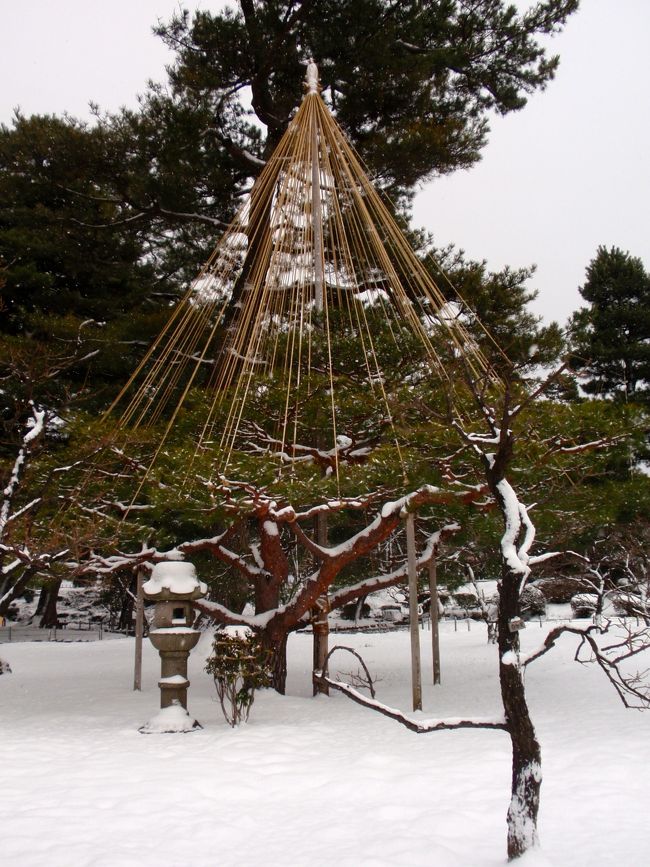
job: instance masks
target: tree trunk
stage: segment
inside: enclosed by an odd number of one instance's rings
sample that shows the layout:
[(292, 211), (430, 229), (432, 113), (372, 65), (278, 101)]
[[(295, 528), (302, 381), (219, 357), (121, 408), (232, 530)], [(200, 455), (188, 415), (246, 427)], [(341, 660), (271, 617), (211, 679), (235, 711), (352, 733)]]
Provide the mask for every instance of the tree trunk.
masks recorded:
[(358, 628), (359, 620), (362, 619), (363, 613), (363, 609), (367, 595), (361, 595), (356, 602), (354, 618), (354, 624), (355, 628)]
[(270, 653), (270, 664), (272, 679), (272, 685), (275, 690), (283, 696), (286, 690), (287, 664), (287, 649), (288, 633), (275, 630), (271, 633), (263, 630), (260, 636), (264, 647), (268, 649)]
[(512, 618), (519, 618), (519, 587), (522, 576), (511, 573), (505, 566), (499, 592), (498, 639), (500, 659), (499, 665), (500, 685), (505, 716), (512, 745), (512, 768), (511, 799), (507, 815), (507, 851), (509, 860), (515, 860), (538, 843), (537, 826), (541, 780), (541, 750), (530, 716), (525, 696), (524, 680), (517, 659), (519, 648), (519, 636)]
[(45, 610), (47, 604), (48, 596), (48, 587), (44, 584), (40, 590), (36, 607), (34, 614), (34, 617), (41, 617)]
[(441, 668), (439, 634), (439, 600), (437, 584), (437, 545), (429, 564), (429, 580), (430, 602), (429, 609), (432, 637), (432, 658), (433, 684), (437, 685), (441, 683)]
[(34, 570), (28, 567), (19, 578), (14, 580), (12, 586), (12, 580), (8, 577), (2, 582), (0, 592), (0, 616), (7, 616), (10, 607), (15, 600), (23, 595), (29, 581), (33, 576)]
[(131, 578), (127, 586), (122, 588), (121, 604), (117, 630), (129, 633), (134, 629), (134, 613), (135, 595), (137, 592), (137, 578)]
[(41, 618), (39, 624), (40, 628), (52, 628), (58, 626), (58, 617), (57, 606), (58, 594), (61, 584), (61, 580), (54, 580), (43, 586), (37, 609), (37, 614), (41, 613)]

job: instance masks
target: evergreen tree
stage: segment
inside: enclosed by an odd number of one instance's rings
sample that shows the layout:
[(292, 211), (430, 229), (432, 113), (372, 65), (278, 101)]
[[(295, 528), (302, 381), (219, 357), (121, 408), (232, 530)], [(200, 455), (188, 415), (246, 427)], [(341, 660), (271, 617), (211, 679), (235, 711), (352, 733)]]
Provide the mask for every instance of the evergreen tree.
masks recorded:
[(476, 3), (375, 0), (265, 0), (241, 0), (234, 9), (180, 15), (156, 30), (176, 55), (166, 87), (150, 86), (138, 110), (102, 117), (98, 128), (106, 153), (97, 180), (115, 202), (115, 211), (103, 221), (109, 231), (119, 228), (145, 237), (159, 277), (178, 286), (191, 279), (256, 178), (301, 101), (305, 62), (312, 54), (319, 64), (323, 93), (341, 125), (370, 168), (375, 183), (387, 191), (399, 208), (407, 209), (416, 185), (431, 177), (475, 164), (488, 138), (488, 112), (506, 113), (523, 108), (528, 95), (551, 81), (559, 62), (540, 45), (540, 37), (558, 31), (577, 7), (577, 0), (545, 0), (522, 14), (501, 0), (482, 0)]
[(29, 400), (55, 413), (74, 396), (75, 404), (83, 398), (96, 408), (109, 402), (112, 389), (126, 380), (150, 340), (161, 329), (173, 289), (160, 270), (155, 249), (136, 223), (123, 224), (113, 186), (106, 174), (107, 153), (116, 154), (117, 132), (80, 123), (68, 117), (16, 116), (12, 127), (0, 126), (0, 363), (0, 377), (4, 383), (0, 397), (0, 450), (7, 442), (12, 449), (25, 418), (30, 416)]
[(587, 280), (579, 292), (590, 305), (574, 313), (570, 325), (574, 353), (573, 364), (576, 369), (582, 371), (586, 378), (582, 386), (586, 393), (610, 397), (621, 400), (648, 403), (650, 398), (650, 277), (640, 259), (616, 247), (609, 249), (601, 246), (586, 271)]
[[(198, 11), (192, 20), (185, 12), (157, 31), (178, 56), (169, 74), (173, 100), (207, 109), (212, 118), (205, 142), (224, 149), (232, 159), (254, 175), (278, 141), (301, 98), (302, 66), (311, 54), (319, 65), (324, 94), (344, 129), (380, 181), (395, 194), (409, 193), (415, 185), (435, 173), (444, 173), (477, 162), (488, 132), (487, 111), (505, 113), (524, 107), (527, 94), (546, 85), (557, 69), (558, 57), (547, 57), (538, 37), (558, 31), (578, 5), (577, 0), (544, 0), (522, 14), (502, 0), (480, 0), (471, 4), (448, 0), (424, 3), (419, 0), (289, 0), (240, 0), (237, 8), (214, 13)], [(250, 93), (253, 112), (246, 109), (243, 96)]]
[(4, 312), (0, 327), (5, 332), (16, 333), (33, 328), (33, 315), (62, 315), (73, 313), (79, 317), (111, 320), (137, 306), (150, 287), (154, 269), (143, 260), (143, 242), (137, 231), (103, 227), (115, 212), (116, 206), (107, 190), (101, 184), (97, 169), (104, 161), (104, 146), (98, 131), (68, 118), (17, 116), (12, 129), (0, 125), (0, 256), (6, 265), (2, 297)]
[(467, 260), (462, 252), (450, 247), (443, 250), (431, 250), (429, 259), (434, 278), (452, 301), (459, 295), (467, 304), (472, 312), (469, 323), (473, 337), (494, 366), (502, 372), (509, 371), (513, 364), (519, 375), (526, 375), (557, 364), (566, 345), (561, 330), (556, 322), (545, 325), (541, 317), (530, 311), (529, 305), (538, 295), (537, 290), (529, 288), (529, 283), (535, 272), (535, 267), (514, 269), (507, 266), (500, 271), (489, 271), (486, 262)]
[(138, 110), (100, 116), (91, 127), (67, 118), (17, 118), (13, 129), (0, 128), (0, 254), (10, 267), (3, 300), (6, 311), (3, 328), (19, 331), (33, 312), (75, 312), (85, 317), (111, 319), (116, 309), (132, 309), (142, 298), (163, 304), (191, 279), (254, 181), (301, 99), (304, 63), (311, 54), (318, 60), (325, 99), (370, 168), (376, 183), (386, 189), (398, 206), (406, 207), (418, 182), (477, 162), (488, 135), (488, 112), (506, 113), (524, 107), (527, 95), (551, 81), (558, 63), (540, 44), (540, 37), (558, 31), (577, 7), (577, 0), (544, 0), (523, 14), (501, 0), (482, 0), (476, 3), (375, 0), (266, 0), (242, 0), (235, 9), (179, 15), (157, 32), (176, 53), (167, 86), (149, 86)]

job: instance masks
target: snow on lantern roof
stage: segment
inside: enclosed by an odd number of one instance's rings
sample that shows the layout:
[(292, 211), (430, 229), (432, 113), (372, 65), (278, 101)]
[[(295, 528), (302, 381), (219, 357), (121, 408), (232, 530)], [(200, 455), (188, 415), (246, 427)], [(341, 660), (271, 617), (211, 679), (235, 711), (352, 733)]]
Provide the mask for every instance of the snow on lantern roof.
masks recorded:
[(207, 585), (197, 578), (195, 566), (191, 563), (180, 561), (165, 561), (154, 564), (150, 578), (143, 584), (143, 591), (147, 597), (159, 599), (183, 597), (193, 599), (206, 595)]

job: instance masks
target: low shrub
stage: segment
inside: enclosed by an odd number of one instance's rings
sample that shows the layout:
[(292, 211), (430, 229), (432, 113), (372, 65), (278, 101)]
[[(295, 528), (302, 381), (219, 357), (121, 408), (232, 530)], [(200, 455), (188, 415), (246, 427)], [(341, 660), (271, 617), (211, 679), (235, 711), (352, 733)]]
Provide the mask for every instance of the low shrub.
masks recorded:
[(528, 587), (534, 587), (542, 593), (548, 603), (561, 604), (569, 603), (574, 595), (588, 589), (589, 584), (581, 578), (569, 577), (552, 577), (538, 579)]
[(213, 642), (212, 655), (207, 659), (205, 670), (212, 675), (225, 719), (233, 727), (248, 720), (256, 690), (270, 686), (272, 682), (270, 667), (270, 652), (262, 646), (258, 636), (246, 627), (227, 627), (217, 633)]

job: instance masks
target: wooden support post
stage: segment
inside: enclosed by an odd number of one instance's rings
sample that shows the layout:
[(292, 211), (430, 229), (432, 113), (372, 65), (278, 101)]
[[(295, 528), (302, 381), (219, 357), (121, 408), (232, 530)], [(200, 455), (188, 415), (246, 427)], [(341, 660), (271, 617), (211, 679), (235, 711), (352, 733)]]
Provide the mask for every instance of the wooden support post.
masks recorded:
[[(312, 616), (313, 632), (313, 671), (323, 671), (329, 650), (329, 602), (327, 594), (323, 594), (318, 600)], [(319, 513), (315, 520), (315, 532), (317, 544), (327, 546), (327, 514)], [(329, 695), (329, 688), (327, 684), (313, 680), (313, 695), (321, 694)]]
[[(329, 601), (326, 594), (318, 598), (317, 606), (314, 610), (313, 625), (313, 670), (322, 672), (325, 666), (329, 650)], [(318, 682), (314, 679), (313, 690), (314, 695), (320, 694), (329, 695), (329, 688), (326, 683)]]
[(137, 572), (137, 582), (135, 612), (135, 648), (134, 671), (134, 682), (133, 689), (137, 691), (141, 691), (142, 677), (142, 661), (143, 639), (144, 605), (143, 585), (144, 581), (144, 570), (140, 567)]
[(415, 542), (415, 521), (413, 513), (408, 513), (406, 519), (407, 553), (409, 588), (409, 608), (412, 678), (413, 710), (422, 710), (422, 693), (418, 606), (416, 553)]
[(435, 685), (441, 683), (441, 672), (439, 638), (439, 605), (437, 583), (437, 545), (434, 549), (434, 553), (429, 563), (430, 614), (430, 618), (432, 638), (433, 683)]

